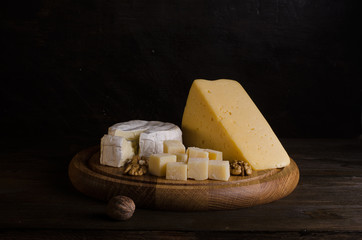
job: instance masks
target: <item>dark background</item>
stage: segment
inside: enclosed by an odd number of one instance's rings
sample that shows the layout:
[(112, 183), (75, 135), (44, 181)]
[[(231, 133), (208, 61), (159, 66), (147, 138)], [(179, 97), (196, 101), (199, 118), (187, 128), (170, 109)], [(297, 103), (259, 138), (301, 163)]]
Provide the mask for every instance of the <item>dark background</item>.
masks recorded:
[(193, 80), (197, 78), (213, 79), (226, 78), (238, 80), (250, 95), (279, 137), (310, 137), (317, 138), (358, 137), (361, 132), (361, 107), (360, 67), (357, 61), (360, 56), (359, 18), (360, 12), (353, 1), (335, 0), (326, 1), (317, 0), (213, 1), (172, 1), (125, 0), (113, 1), (87, 0), (19, 1), (1, 1), (1, 57), (0, 120), (3, 143), (16, 136), (21, 136), (30, 144), (39, 139), (50, 141), (55, 138), (76, 141), (85, 141), (84, 145), (96, 143), (112, 124), (133, 119), (160, 120), (180, 124), (188, 92)]

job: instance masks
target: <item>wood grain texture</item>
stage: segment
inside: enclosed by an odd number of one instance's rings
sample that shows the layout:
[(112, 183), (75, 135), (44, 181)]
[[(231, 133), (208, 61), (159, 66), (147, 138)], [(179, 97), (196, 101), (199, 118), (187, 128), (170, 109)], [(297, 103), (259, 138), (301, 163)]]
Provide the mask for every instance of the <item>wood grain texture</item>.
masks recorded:
[(146, 208), (181, 211), (179, 210), (193, 211), (234, 209), (253, 206), (268, 203), (283, 198), (292, 192), (298, 184), (299, 178), (299, 168), (292, 159), (290, 165), (282, 169), (276, 169), (254, 172), (251, 176), (245, 177), (235, 176), (231, 176), (228, 182), (209, 180), (199, 181), (191, 180), (183, 181), (167, 180), (164, 178), (148, 175), (140, 176), (130, 176), (122, 174), (123, 168), (117, 168), (105, 166), (99, 164), (99, 154), (98, 147), (94, 147), (82, 151), (73, 158), (69, 166), (69, 176), (72, 182), (73, 186), (81, 192), (89, 196), (106, 201), (116, 195), (123, 195), (133, 198), (138, 208)]
[(5, 240), (32, 240), (37, 239), (58, 240), (81, 239), (111, 240), (118, 239), (140, 239), (163, 240), (188, 240), (211, 239), (215, 240), (236, 239), (257, 239), (278, 240), (283, 239), (294, 240), (360, 240), (362, 234), (359, 232), (342, 232), (338, 231), (316, 232), (303, 231), (297, 232), (252, 232), (248, 231), (214, 232), (201, 231), (197, 232), (169, 231), (112, 231), (88, 229), (86, 230), (77, 230), (79, 231), (65, 230), (60, 233), (55, 230), (25, 230), (20, 232), (12, 231), (6, 231), (0, 232), (0, 239)]

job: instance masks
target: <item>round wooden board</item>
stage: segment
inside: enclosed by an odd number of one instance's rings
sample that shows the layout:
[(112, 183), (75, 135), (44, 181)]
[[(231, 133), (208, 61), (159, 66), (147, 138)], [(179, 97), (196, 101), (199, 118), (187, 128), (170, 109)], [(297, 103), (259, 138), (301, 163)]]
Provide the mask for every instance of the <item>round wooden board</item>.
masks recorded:
[(223, 181), (209, 180), (200, 181), (192, 180), (183, 181), (167, 180), (165, 178), (148, 175), (140, 176), (130, 176), (122, 174), (123, 168), (117, 168), (105, 166), (99, 164), (99, 147), (92, 147), (78, 153), (72, 160), (69, 166), (69, 176), (73, 186), (81, 192), (91, 197), (107, 201), (112, 197), (116, 195), (124, 195), (132, 198), (138, 208), (143, 208), (185, 211), (223, 210), (228, 209), (234, 209), (253, 206), (270, 202), (283, 198), (292, 192), (298, 184), (299, 178), (299, 170), (295, 162), (291, 159), (290, 165), (282, 169), (275, 169), (263, 171), (254, 171), (252, 175), (247, 177), (231, 176), (228, 182)]

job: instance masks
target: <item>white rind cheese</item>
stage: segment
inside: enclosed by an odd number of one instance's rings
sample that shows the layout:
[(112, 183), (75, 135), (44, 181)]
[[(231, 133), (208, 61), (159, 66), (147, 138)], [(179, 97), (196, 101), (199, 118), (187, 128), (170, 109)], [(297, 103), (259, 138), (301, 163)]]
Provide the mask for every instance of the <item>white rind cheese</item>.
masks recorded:
[(148, 121), (140, 120), (131, 120), (133, 121), (124, 122), (115, 124), (108, 128), (108, 134), (116, 136), (121, 136), (125, 138), (130, 141), (139, 139), (140, 134), (148, 129), (148, 125), (149, 123)]
[(177, 140), (182, 142), (182, 134), (181, 129), (177, 126), (171, 123), (167, 123), (154, 121), (150, 121), (148, 125), (149, 128), (145, 131), (141, 133), (139, 141), (139, 145), (140, 149), (139, 154), (142, 158), (142, 156), (148, 157), (153, 154), (162, 153), (163, 151), (163, 141), (168, 140)]
[(120, 167), (124, 165), (127, 160), (128, 159), (132, 158), (135, 154), (134, 149), (132, 146), (131, 142), (122, 137), (109, 135), (108, 136), (107, 134), (102, 137), (101, 142), (100, 162), (103, 166), (104, 165), (115, 167)]
[(148, 158), (151, 154), (163, 153), (163, 140), (177, 140), (182, 142), (182, 133), (180, 128), (176, 125), (168, 122), (153, 121), (135, 120), (126, 122), (118, 123), (108, 128), (108, 134), (110, 135), (119, 136), (124, 138), (128, 141), (132, 142), (132, 146), (140, 149), (135, 149), (136, 154), (138, 153), (140, 157), (144, 157)]

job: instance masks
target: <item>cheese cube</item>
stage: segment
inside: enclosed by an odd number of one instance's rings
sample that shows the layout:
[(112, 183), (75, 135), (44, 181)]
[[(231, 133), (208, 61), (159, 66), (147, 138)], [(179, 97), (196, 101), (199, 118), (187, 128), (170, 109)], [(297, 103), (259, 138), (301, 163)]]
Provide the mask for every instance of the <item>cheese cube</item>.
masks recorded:
[(188, 158), (207, 158), (208, 160), (209, 156), (209, 153), (203, 149), (195, 147), (188, 147), (186, 152), (188, 156)]
[(164, 153), (169, 153), (173, 154), (178, 153), (185, 153), (185, 147), (182, 143), (181, 141), (175, 140), (167, 140), (163, 141), (163, 149)]
[(210, 149), (205, 149), (206, 152), (208, 152), (209, 160), (223, 160), (223, 155), (221, 151), (218, 151)]
[(187, 163), (188, 158), (187, 154), (183, 153), (177, 153), (175, 154), (177, 158), (177, 160), (175, 161), (180, 162)]
[(197, 180), (206, 180), (208, 177), (208, 165), (209, 161), (208, 158), (189, 158), (187, 166), (188, 170), (187, 168), (188, 179), (189, 178)]
[(166, 168), (166, 179), (175, 180), (187, 180), (187, 164), (186, 164), (182, 162), (168, 162)]
[(260, 170), (272, 168), (280, 168), (289, 165), (290, 159), (284, 148), (264, 117), (242, 86), (236, 81), (224, 79), (212, 81), (198, 79), (194, 81), (191, 87), (186, 104), (182, 119), (183, 141), (186, 146), (195, 146), (200, 148), (217, 149), (222, 151), (225, 159), (246, 161), (256, 170)]
[(135, 154), (133, 147), (131, 142), (122, 137), (109, 135), (105, 134), (101, 139), (100, 163), (100, 164), (115, 167), (120, 167), (124, 165), (127, 160), (127, 159), (131, 159)]
[(211, 179), (217, 180), (228, 181), (228, 180), (230, 176), (230, 168), (229, 161), (213, 160), (211, 161), (209, 161), (208, 174), (208, 178)]
[(150, 174), (161, 177), (166, 176), (166, 167), (167, 163), (174, 162), (176, 162), (176, 155), (174, 155), (166, 153), (162, 153), (158, 154), (155, 154), (151, 155), (148, 162)]

